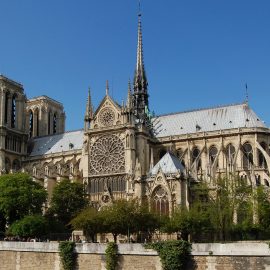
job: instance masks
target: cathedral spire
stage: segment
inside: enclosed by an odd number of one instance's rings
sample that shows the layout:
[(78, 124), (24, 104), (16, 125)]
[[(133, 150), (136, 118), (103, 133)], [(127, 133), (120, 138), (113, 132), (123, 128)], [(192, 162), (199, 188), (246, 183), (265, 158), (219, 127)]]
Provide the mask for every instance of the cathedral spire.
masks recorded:
[(137, 117), (139, 119), (143, 121), (144, 123), (145, 117), (145, 111), (148, 110), (148, 93), (147, 89), (148, 85), (146, 74), (144, 66), (143, 52), (142, 35), (141, 18), (141, 14), (139, 11), (138, 18), (138, 34), (137, 55), (137, 59), (135, 72), (133, 86), (134, 91), (133, 96), (134, 113)]

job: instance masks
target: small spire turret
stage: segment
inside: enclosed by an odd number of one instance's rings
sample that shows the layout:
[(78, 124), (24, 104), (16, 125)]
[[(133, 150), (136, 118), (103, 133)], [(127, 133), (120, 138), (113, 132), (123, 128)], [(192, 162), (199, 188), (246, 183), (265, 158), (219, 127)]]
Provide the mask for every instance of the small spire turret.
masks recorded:
[(128, 85), (128, 92), (126, 106), (129, 110), (130, 109), (132, 108), (132, 96), (131, 83), (129, 78)]
[(107, 79), (106, 81), (106, 96), (110, 95), (109, 94), (109, 83)]
[(90, 123), (93, 118), (93, 108), (91, 99), (90, 86), (88, 89), (88, 95), (86, 108), (85, 117), (85, 129), (91, 128), (90, 127)]

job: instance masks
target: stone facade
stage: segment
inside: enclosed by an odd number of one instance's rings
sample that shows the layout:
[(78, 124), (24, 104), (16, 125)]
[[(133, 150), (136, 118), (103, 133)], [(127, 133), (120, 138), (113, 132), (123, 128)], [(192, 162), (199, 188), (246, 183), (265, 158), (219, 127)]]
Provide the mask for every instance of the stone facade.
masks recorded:
[(139, 15), (138, 34), (137, 60), (133, 85), (129, 82), (127, 89), (127, 100), (120, 106), (110, 95), (108, 82), (106, 86), (106, 94), (98, 107), (94, 112), (89, 89), (85, 115), (82, 124), (84, 130), (65, 132), (65, 114), (62, 104), (46, 96), (27, 99), (22, 85), (0, 75), (0, 173), (19, 171), (25, 171), (46, 188), (50, 195), (56, 183), (64, 179), (81, 182), (85, 184), (90, 200), (98, 206), (109, 204), (114, 200), (136, 198), (151, 203), (156, 210), (169, 214), (175, 206), (190, 204), (188, 188), (191, 181), (206, 181), (210, 187), (214, 187), (216, 179), (221, 175), (232, 179), (235, 175), (244, 179), (253, 187), (260, 185), (269, 186), (270, 181), (269, 174), (270, 163), (269, 150), (270, 141), (269, 130), (249, 106), (247, 102), (239, 104), (157, 116), (151, 115), (149, 107), (148, 83), (143, 58), (141, 18)]

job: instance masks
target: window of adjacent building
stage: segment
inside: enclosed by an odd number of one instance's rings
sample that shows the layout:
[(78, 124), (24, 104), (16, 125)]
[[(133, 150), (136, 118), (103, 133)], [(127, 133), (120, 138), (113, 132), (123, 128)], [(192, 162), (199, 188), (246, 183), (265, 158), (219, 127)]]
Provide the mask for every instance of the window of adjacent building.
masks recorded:
[(36, 119), (36, 123), (34, 124), (36, 124), (35, 128), (36, 132), (36, 136), (39, 136), (39, 111), (37, 108), (35, 112)]
[(48, 112), (48, 135), (52, 134), (51, 133), (51, 112)]
[(30, 110), (29, 119), (29, 137), (31, 138), (33, 135), (33, 114), (32, 110)]
[(11, 127), (14, 128), (15, 128), (16, 120), (16, 96), (14, 95), (12, 96), (11, 111)]
[(53, 133), (54, 135), (57, 131), (57, 115), (58, 114), (54, 113), (53, 118)]
[[(215, 146), (211, 146), (209, 150), (209, 161), (211, 168), (214, 163), (217, 157), (218, 151), (216, 147)], [(218, 167), (218, 163), (216, 163), (216, 167)]]
[(194, 147), (192, 151), (191, 157), (191, 161), (192, 165), (196, 160), (197, 164), (195, 165), (197, 165), (197, 169), (201, 169), (201, 160), (202, 159), (198, 158), (200, 154), (200, 150), (196, 147)]
[(231, 144), (229, 144), (226, 148), (226, 157), (227, 165), (228, 167), (232, 167), (233, 165), (234, 160), (236, 151), (235, 152), (235, 147)]
[[(258, 163), (259, 167), (264, 168), (268, 167), (266, 165), (266, 160), (263, 154), (259, 149), (258, 151)], [(261, 144), (260, 142), (261, 147), (267, 152), (267, 146), (263, 141)]]
[(252, 147), (250, 143), (245, 143), (243, 146), (243, 166), (244, 168), (248, 168), (249, 170), (253, 164), (253, 151)]
[(8, 103), (10, 95), (8, 92), (7, 92), (5, 96), (5, 123), (9, 122), (8, 121)]

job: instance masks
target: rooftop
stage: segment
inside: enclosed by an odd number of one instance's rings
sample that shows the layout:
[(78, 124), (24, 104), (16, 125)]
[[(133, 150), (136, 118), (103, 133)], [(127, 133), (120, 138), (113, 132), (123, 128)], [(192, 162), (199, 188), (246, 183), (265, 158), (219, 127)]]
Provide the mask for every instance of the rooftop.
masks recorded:
[(75, 130), (77, 131), (64, 132), (66, 133), (45, 136), (41, 137), (35, 138), (32, 140), (30, 157), (44, 155), (57, 153), (61, 152), (65, 152), (73, 150), (81, 150), (83, 145), (83, 134), (84, 134), (83, 130)]
[(261, 127), (266, 128), (266, 125), (259, 118), (255, 113), (248, 105), (247, 103), (228, 105), (218, 107), (195, 110), (189, 111), (170, 114), (162, 115), (156, 117), (152, 119), (154, 130), (154, 134), (158, 137), (163, 137), (177, 135), (189, 134), (199, 132), (208, 132), (213, 131), (230, 129), (248, 127)]

